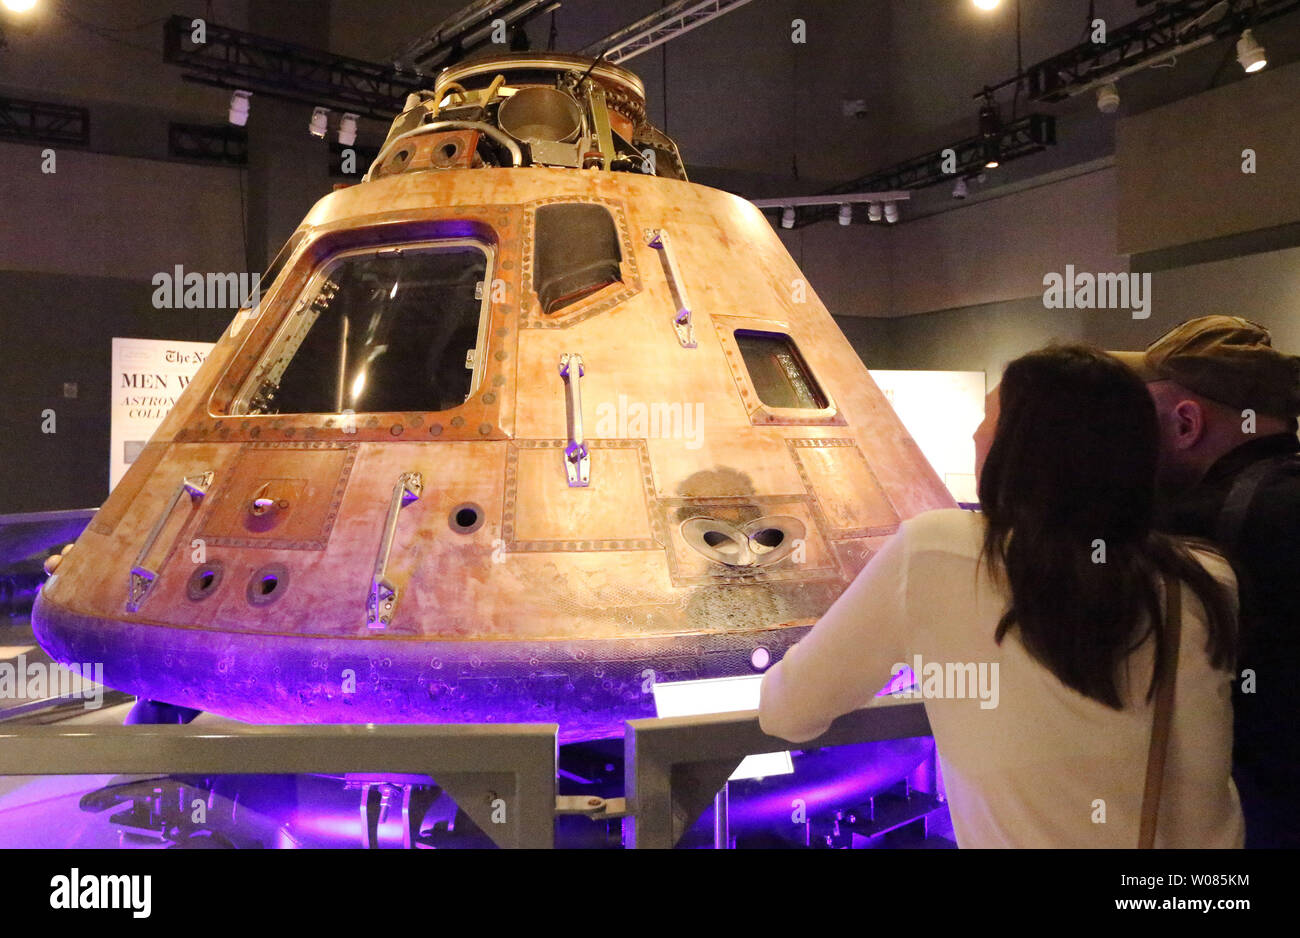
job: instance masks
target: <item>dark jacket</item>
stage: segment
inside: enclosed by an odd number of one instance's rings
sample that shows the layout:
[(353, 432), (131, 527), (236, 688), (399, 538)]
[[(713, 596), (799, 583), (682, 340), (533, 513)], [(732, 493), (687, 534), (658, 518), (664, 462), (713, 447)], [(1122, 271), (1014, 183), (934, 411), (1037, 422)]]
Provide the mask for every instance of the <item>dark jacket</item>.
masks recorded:
[[(1293, 433), (1265, 436), (1235, 448), (1216, 462), (1198, 485), (1162, 505), (1157, 525), (1167, 532), (1213, 540), (1227, 553), (1238, 574), (1241, 597), (1241, 633), (1234, 696), (1234, 771), (1247, 824), (1247, 847), (1300, 846), (1300, 458), (1285, 458), (1300, 451), (1300, 442)], [(1243, 516), (1233, 543), (1223, 543), (1221, 515), (1234, 483), (1252, 464), (1277, 459), (1278, 470), (1261, 482)], [(1242, 672), (1254, 674), (1254, 693), (1242, 693), (1248, 686)]]

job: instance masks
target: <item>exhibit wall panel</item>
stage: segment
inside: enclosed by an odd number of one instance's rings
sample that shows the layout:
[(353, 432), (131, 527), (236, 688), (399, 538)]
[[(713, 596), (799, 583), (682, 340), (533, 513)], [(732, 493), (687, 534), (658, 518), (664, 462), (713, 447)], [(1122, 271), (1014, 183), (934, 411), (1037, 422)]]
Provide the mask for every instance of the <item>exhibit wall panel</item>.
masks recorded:
[(792, 230), (776, 229), (785, 246), (824, 305), (837, 317), (883, 317), (889, 315), (893, 278), (888, 245), (892, 232), (879, 225), (857, 224), (848, 227), (823, 223)]
[(112, 390), (111, 345), (114, 335), (213, 342), (219, 337), (231, 318), (230, 310), (187, 310), (155, 309), (152, 304), (153, 286), (147, 281), (60, 274), (0, 271), (0, 401), (0, 514), (94, 507), (106, 500), (109, 486), (106, 458), (110, 445), (110, 410)]
[[(1151, 321), (1143, 332), (1153, 339), (1172, 326), (1189, 318), (1221, 314), (1243, 316), (1269, 328), (1275, 346), (1291, 354), (1300, 354), (1300, 248), (1249, 255), (1153, 273), (1152, 285), (1153, 307)], [(1110, 320), (1098, 320), (1097, 341), (1108, 341), (1127, 332), (1127, 325)]]
[(990, 388), (997, 383), (1006, 364), (1014, 358), (1052, 342), (1080, 341), (1115, 350), (1139, 350), (1180, 322), (1201, 316), (1220, 314), (1244, 316), (1270, 328), (1276, 348), (1300, 355), (1300, 247), (1157, 272), (1152, 275), (1150, 317), (1135, 320), (1128, 310), (1080, 310), (1046, 309), (1038, 297), (891, 319), (840, 317), (837, 321), (869, 369), (985, 370)]
[(54, 153), (55, 173), (42, 172), (42, 147), (0, 143), (0, 201), (6, 217), (5, 247), (0, 254), (0, 270), (33, 271), (74, 276), (149, 281), (157, 272), (169, 272), (179, 263), (187, 270), (237, 272), (244, 269), (239, 170), (119, 156), (59, 148)]
[(1128, 272), (1128, 259), (1115, 250), (1116, 175), (1111, 167), (1096, 171), (974, 203), (898, 225), (888, 233), (892, 285), (889, 315), (900, 316), (1043, 296), (1045, 275), (1064, 272), (1067, 263), (1084, 272)]
[(897, 364), (901, 359), (895, 347), (894, 334), (897, 323), (905, 321), (887, 318), (856, 316), (836, 316), (835, 321), (868, 369), (894, 369), (903, 367)]
[[(1118, 243), (1121, 250), (1131, 255), (1300, 221), (1300, 187), (1295, 186), (1295, 171), (1300, 162), (1300, 67), (1300, 63), (1267, 71), (1119, 122), (1116, 153), (1119, 184)], [(1243, 172), (1245, 150), (1254, 152), (1254, 172)]]
[(870, 369), (948, 371), (983, 371), (986, 376), (987, 390), (996, 385), (1006, 364), (1020, 355), (1053, 341), (1082, 340), (1086, 328), (1082, 310), (1044, 310), (1041, 298), (1036, 297), (879, 321), (887, 324), (883, 333), (846, 328), (846, 335)]

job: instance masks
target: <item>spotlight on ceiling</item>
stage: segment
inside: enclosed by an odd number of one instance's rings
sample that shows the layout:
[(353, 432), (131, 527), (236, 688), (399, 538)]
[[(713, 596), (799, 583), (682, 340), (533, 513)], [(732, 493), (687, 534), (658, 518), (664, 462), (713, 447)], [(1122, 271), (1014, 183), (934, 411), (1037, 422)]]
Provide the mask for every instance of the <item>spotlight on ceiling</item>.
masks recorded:
[(965, 178), (959, 178), (954, 187), (952, 194), (954, 199), (963, 199), (967, 198), (969, 193), (968, 189), (968, 185)]
[(329, 109), (322, 107), (316, 107), (313, 111), (309, 126), (310, 133), (314, 136), (322, 138), (325, 136), (328, 130), (328, 119)]
[(1118, 110), (1120, 103), (1119, 91), (1114, 83), (1107, 83), (1099, 88), (1097, 92), (1097, 107), (1103, 114), (1112, 114)]
[(849, 226), (852, 222), (852, 208), (851, 204), (844, 204), (839, 207), (838, 221), (841, 226)]
[(30, 11), (36, 4), (36, 0), (3, 0), (3, 6), (10, 11), (20, 13)]
[(348, 112), (341, 116), (338, 128), (338, 141), (342, 146), (349, 147), (355, 144), (357, 135), (358, 114)]
[(999, 4), (999, 0), (973, 0), (974, 4), (978, 9), (987, 11), (995, 9)]
[(229, 105), (228, 114), (228, 120), (230, 124), (241, 127), (245, 126), (249, 117), (251, 92), (244, 90), (237, 90), (232, 93)]
[(898, 222), (899, 214), (897, 204), (893, 202), (889, 202), (884, 204), (884, 216), (886, 221), (891, 224)]
[(869, 202), (868, 207), (868, 217), (870, 222), (877, 222), (881, 221), (883, 217), (883, 213), (881, 204), (877, 202)]
[(796, 215), (795, 209), (792, 205), (783, 209), (781, 220), (782, 227), (786, 229), (791, 229), (794, 227)]
[(1245, 29), (1237, 43), (1237, 60), (1246, 73), (1255, 73), (1267, 66), (1267, 61), (1265, 49), (1255, 38), (1251, 29)]

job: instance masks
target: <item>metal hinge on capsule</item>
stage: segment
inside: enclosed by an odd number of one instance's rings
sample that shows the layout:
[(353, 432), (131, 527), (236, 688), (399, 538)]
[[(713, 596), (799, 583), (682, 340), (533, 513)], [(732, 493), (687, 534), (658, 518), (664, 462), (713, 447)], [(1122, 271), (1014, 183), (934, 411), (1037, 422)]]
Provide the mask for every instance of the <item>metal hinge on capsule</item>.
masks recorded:
[(676, 299), (676, 308), (672, 325), (683, 348), (696, 348), (697, 344), (694, 333), (691, 306), (668, 233), (665, 229), (647, 229), (645, 233), (647, 244), (662, 253), (664, 265), (670, 288)]
[(137, 612), (141, 604), (158, 576), (158, 572), (145, 567), (145, 561), (182, 496), (189, 493), (192, 504), (198, 504), (210, 489), (215, 472), (209, 470), (200, 475), (184, 477), (172, 495), (162, 513), (155, 522), (136, 557), (129, 576), (127, 607), (128, 612)]
[(590, 457), (583, 433), (580, 379), (585, 373), (582, 356), (577, 353), (564, 353), (560, 359), (559, 372), (566, 385), (567, 444), (564, 450), (564, 462), (569, 487), (585, 487), (589, 485), (590, 473)]
[(385, 629), (392, 621), (398, 599), (397, 587), (387, 578), (387, 567), (395, 536), (400, 509), (406, 505), (419, 499), (424, 484), (420, 472), (407, 472), (401, 474), (393, 490), (378, 554), (376, 558), (367, 604), (367, 627), (373, 630)]

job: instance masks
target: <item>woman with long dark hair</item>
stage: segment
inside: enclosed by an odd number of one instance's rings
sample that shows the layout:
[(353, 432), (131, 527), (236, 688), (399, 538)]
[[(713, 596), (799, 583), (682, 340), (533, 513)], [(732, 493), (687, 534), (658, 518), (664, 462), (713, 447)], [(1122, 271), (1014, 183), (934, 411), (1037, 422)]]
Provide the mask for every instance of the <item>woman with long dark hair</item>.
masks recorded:
[[(765, 731), (796, 742), (822, 734), (836, 716), (862, 706), (906, 664), (919, 671), (912, 694), (924, 699), (938, 751), (959, 846), (1137, 847), (1157, 689), (1168, 678), (1165, 653), (1177, 647), (1176, 682), (1154, 844), (1161, 847), (1240, 847), (1245, 836), (1240, 808), (1230, 776), (1232, 733), (1231, 686), (1236, 636), (1235, 579), (1227, 562), (1208, 546), (1175, 540), (1152, 530), (1158, 440), (1155, 408), (1142, 381), (1115, 359), (1088, 346), (1051, 346), (1010, 363), (975, 436), (980, 513), (951, 510), (928, 512), (905, 522), (815, 627), (763, 680), (760, 720)], [(1164, 611), (1166, 582), (1179, 584), (1181, 641), (1176, 641)]]

